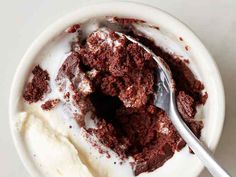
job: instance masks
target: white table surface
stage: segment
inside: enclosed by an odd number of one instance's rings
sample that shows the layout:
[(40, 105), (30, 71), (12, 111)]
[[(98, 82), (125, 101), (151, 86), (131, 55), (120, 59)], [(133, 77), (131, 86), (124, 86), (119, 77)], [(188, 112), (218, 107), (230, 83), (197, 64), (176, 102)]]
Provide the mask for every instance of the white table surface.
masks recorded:
[[(10, 134), (8, 122), (8, 103), (9, 91), (14, 72), (22, 56), (28, 47), (37, 36), (51, 23), (60, 17), (77, 8), (88, 3), (96, 2), (89, 0), (0, 0), (0, 91), (0, 171), (1, 177), (29, 177), (29, 176), (20, 161), (16, 153)], [(201, 39), (212, 54), (216, 61), (220, 70), (224, 83), (226, 95), (226, 115), (224, 129), (220, 142), (215, 155), (221, 164), (234, 176), (236, 176), (236, 108), (234, 101), (236, 98), (236, 0), (146, 0), (146, 3), (156, 6), (168, 12), (177, 17), (189, 26)], [(199, 176), (204, 177), (210, 177), (209, 173), (205, 171)], [(141, 2), (145, 2), (145, 0), (138, 0)]]

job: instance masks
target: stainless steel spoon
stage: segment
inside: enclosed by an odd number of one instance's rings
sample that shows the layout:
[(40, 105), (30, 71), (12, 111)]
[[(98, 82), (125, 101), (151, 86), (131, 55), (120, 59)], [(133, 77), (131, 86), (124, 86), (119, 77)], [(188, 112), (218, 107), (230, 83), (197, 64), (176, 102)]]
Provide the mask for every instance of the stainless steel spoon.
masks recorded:
[(211, 154), (207, 147), (204, 146), (192, 132), (185, 123), (182, 119), (177, 109), (174, 83), (172, 77), (171, 71), (170, 70), (163, 60), (163, 59), (154, 54), (152, 51), (142, 44), (137, 41), (133, 38), (129, 36), (124, 34), (125, 33), (115, 32), (120, 36), (124, 36), (130, 41), (139, 45), (146, 51), (152, 55), (153, 59), (157, 62), (158, 66), (158, 72), (157, 72), (159, 80), (157, 84), (158, 89), (155, 100), (155, 105), (165, 111), (171, 120), (178, 132), (188, 145), (202, 162), (209, 171), (214, 177), (231, 177), (216, 161)]

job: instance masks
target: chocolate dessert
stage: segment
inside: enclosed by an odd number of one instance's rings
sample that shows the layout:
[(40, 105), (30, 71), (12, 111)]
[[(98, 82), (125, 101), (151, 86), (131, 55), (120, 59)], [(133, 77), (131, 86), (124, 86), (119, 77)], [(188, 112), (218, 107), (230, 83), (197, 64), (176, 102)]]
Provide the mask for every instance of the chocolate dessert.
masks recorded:
[(42, 99), (44, 94), (49, 90), (48, 82), (50, 78), (49, 77), (48, 72), (44, 70), (38, 65), (32, 70), (33, 78), (31, 82), (27, 83), (26, 87), (23, 94), (23, 98), (30, 103), (36, 102)]
[[(186, 144), (177, 132), (165, 112), (154, 105), (155, 84), (158, 80), (156, 73), (157, 64), (152, 58), (152, 56), (139, 46), (131, 42), (123, 36), (119, 36), (112, 30), (106, 27), (102, 27), (93, 32), (84, 40), (78, 39), (72, 43), (72, 51), (60, 68), (55, 81), (58, 87), (59, 92), (63, 95), (63, 99), (57, 98), (44, 103), (41, 108), (47, 110), (53, 109), (60, 101), (70, 110), (80, 126), (86, 130), (88, 134), (96, 136), (100, 143), (112, 150), (123, 160), (133, 156), (134, 162), (132, 166), (135, 175), (145, 172), (149, 172), (154, 170), (161, 166), (174, 155), (175, 151), (180, 151)], [(185, 61), (164, 51), (161, 47), (155, 45), (155, 43), (150, 39), (130, 28), (128, 34), (149, 48), (158, 56), (164, 59), (170, 68), (176, 85), (176, 100), (178, 109), (183, 119), (196, 136), (200, 139), (203, 123), (194, 119), (196, 112), (196, 107), (206, 102), (207, 94), (202, 93), (204, 86), (199, 80), (197, 80)], [(34, 71), (34, 77), (32, 82), (28, 83), (25, 89), (23, 98), (30, 103), (40, 100), (45, 92), (49, 89), (46, 84), (50, 77), (44, 71), (38, 67)], [(85, 117), (90, 111), (93, 115), (90, 119), (96, 120), (96, 127), (90, 127), (86, 124)], [(116, 19), (122, 25), (139, 22), (134, 20)], [(79, 26), (78, 24), (75, 30), (74, 26), (69, 32), (75, 32)]]

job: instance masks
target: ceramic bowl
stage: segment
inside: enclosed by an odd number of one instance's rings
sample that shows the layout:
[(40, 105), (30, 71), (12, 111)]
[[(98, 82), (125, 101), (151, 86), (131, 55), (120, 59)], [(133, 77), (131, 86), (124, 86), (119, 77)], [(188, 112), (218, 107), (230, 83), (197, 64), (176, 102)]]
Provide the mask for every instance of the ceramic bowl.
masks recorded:
[[(172, 36), (176, 38), (182, 37), (186, 43), (190, 46), (189, 54), (191, 57), (190, 62), (195, 68), (198, 77), (204, 84), (209, 97), (205, 106), (203, 114), (204, 120), (204, 127), (201, 139), (212, 151), (214, 151), (219, 141), (223, 126), (225, 109), (225, 100), (222, 82), (219, 72), (215, 63), (208, 51), (199, 39), (188, 27), (172, 16), (165, 12), (157, 8), (138, 3), (124, 2), (119, 2), (110, 2), (90, 5), (86, 7), (78, 8), (78, 10), (60, 19), (49, 27), (37, 38), (29, 48), (23, 57), (16, 71), (10, 94), (9, 110), (10, 116), (10, 125), (15, 146), (21, 159), (28, 171), (31, 175), (40, 177), (41, 175), (38, 169), (36, 169), (28, 154), (23, 141), (19, 135), (14, 130), (13, 124), (14, 124), (16, 117), (16, 113), (20, 111), (20, 99), (25, 81), (31, 68), (36, 63), (35, 59), (41, 50), (46, 46), (56, 37), (69, 26), (78, 23), (85, 21), (88, 19), (101, 16), (113, 16), (135, 18), (144, 20), (149, 23), (157, 26), (166, 31)], [(196, 156), (189, 153), (187, 147), (176, 154), (168, 161), (163, 166), (156, 170), (155, 175), (150, 175), (153, 177), (169, 176), (174, 177), (197, 177), (203, 168), (203, 166)]]

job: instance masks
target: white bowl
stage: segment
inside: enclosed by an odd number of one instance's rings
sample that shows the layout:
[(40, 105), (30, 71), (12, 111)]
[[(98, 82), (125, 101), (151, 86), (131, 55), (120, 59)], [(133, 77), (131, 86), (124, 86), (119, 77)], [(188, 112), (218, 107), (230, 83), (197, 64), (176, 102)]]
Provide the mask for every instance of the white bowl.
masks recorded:
[[(100, 16), (114, 16), (135, 18), (144, 20), (152, 24), (159, 26), (167, 31), (172, 35), (177, 37), (181, 36), (191, 48), (190, 54), (191, 58), (190, 62), (194, 64), (199, 78), (203, 82), (208, 93), (209, 97), (205, 106), (204, 119), (205, 124), (201, 138), (210, 149), (214, 151), (219, 141), (223, 126), (225, 109), (225, 100), (222, 82), (219, 72), (215, 63), (208, 51), (192, 31), (177, 19), (159, 9), (149, 6), (137, 3), (123, 2), (109, 2), (105, 3), (96, 4), (81, 8), (61, 19), (52, 25), (38, 37), (27, 51), (21, 61), (17, 69), (12, 85), (10, 96), (9, 108), (10, 118), (10, 124), (12, 135), (16, 148), (21, 159), (28, 171), (31, 175), (40, 177), (41, 175), (38, 169), (36, 169), (28, 153), (20, 136), (14, 130), (14, 124), (17, 112), (21, 111), (21, 106), (19, 100), (22, 94), (23, 86), (32, 66), (36, 64), (35, 59), (36, 57), (43, 48), (45, 46), (69, 26), (87, 19)], [(188, 154), (186, 149), (180, 152), (175, 154), (173, 158), (168, 161), (163, 167), (159, 168), (156, 177), (160, 176), (183, 177), (197, 177), (203, 168), (203, 166), (196, 156)]]

